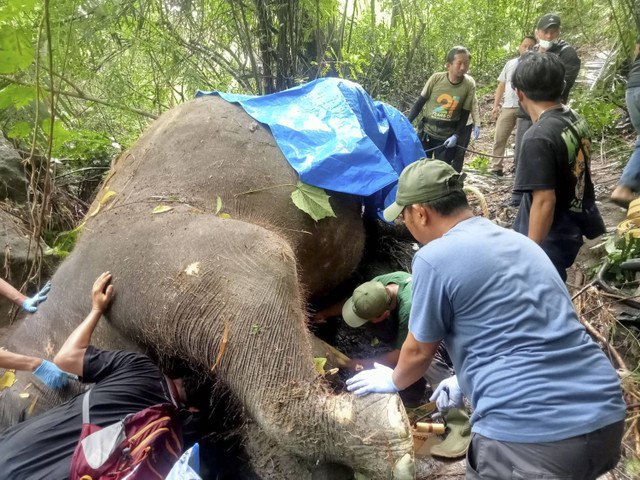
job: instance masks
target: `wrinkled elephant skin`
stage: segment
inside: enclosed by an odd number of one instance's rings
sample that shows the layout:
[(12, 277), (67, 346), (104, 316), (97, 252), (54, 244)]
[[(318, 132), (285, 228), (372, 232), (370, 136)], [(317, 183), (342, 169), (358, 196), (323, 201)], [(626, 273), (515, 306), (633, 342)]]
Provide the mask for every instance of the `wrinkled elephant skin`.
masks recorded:
[[(358, 199), (331, 192), (331, 203), (337, 216), (316, 222), (293, 205), (290, 196), (298, 177), (283, 157), (269, 132), (236, 106), (215, 97), (204, 97), (184, 104), (164, 114), (113, 167), (95, 201), (74, 251), (56, 271), (49, 300), (10, 334), (7, 345), (52, 355), (90, 308), (88, 292), (93, 281), (102, 271), (111, 270), (117, 296), (94, 338), (96, 345), (110, 348), (135, 344), (163, 356), (185, 360), (194, 370), (214, 373), (216, 381), (228, 388), (243, 407), (247, 425), (257, 425), (259, 442), (246, 441), (254, 468), (262, 478), (301, 478), (309, 475), (304, 466), (326, 461), (342, 463), (373, 478), (412, 478), (412, 440), (404, 411), (396, 396), (374, 395), (362, 398), (332, 394), (315, 372), (305, 314), (307, 300), (331, 290), (354, 270), (362, 256), (364, 233)], [(168, 212), (153, 213), (157, 206), (173, 207)]]

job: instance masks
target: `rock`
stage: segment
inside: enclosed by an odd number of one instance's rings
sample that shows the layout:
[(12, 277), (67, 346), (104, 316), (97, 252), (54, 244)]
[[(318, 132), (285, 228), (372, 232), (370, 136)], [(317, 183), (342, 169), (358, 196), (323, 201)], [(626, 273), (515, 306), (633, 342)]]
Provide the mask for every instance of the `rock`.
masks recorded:
[(26, 179), (20, 156), (18, 153), (0, 132), (0, 199), (4, 199), (8, 198), (17, 203), (24, 203), (26, 200)]
[[(0, 276), (17, 288), (21, 286), (25, 279), (27, 268), (29, 241), (29, 232), (19, 218), (0, 208)], [(13, 304), (0, 295), (0, 328), (7, 325), (9, 321), (9, 312)], [(44, 265), (43, 268), (43, 278), (47, 278), (47, 276), (52, 270), (51, 266)], [(41, 244), (42, 249), (47, 245)]]

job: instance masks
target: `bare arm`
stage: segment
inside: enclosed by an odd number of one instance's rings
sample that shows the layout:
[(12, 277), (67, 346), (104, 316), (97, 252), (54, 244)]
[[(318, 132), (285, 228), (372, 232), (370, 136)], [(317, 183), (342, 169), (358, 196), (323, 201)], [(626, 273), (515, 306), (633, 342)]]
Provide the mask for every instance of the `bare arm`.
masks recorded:
[(539, 244), (546, 238), (553, 222), (556, 199), (555, 190), (551, 189), (545, 190), (537, 190), (533, 191), (533, 199), (530, 212), (529, 229), (528, 234), (529, 238)]
[(343, 306), (346, 302), (346, 299), (341, 301), (327, 307), (317, 312), (310, 317), (310, 323), (314, 324), (318, 324), (325, 323), (327, 319), (333, 317), (341, 315)]
[(440, 341), (425, 343), (417, 341), (410, 331), (401, 349), (398, 363), (392, 375), (393, 382), (399, 390), (406, 388), (416, 382), (420, 377), (424, 375), (437, 351)]
[(53, 362), (61, 369), (77, 375), (82, 376), (84, 356), (87, 348), (90, 345), (91, 337), (102, 315), (109, 305), (114, 293), (113, 286), (108, 284), (112, 277), (109, 272), (105, 272), (95, 281), (92, 290), (92, 310), (83, 321), (69, 336), (55, 357)]
[(2, 279), (0, 279), (0, 294), (14, 303), (21, 306), (28, 297), (20, 292), (11, 285)]
[(494, 97), (494, 101), (493, 108), (491, 114), (493, 120), (497, 119), (499, 109), (502, 102), (502, 99), (504, 95), (505, 89), (505, 82), (499, 82)]
[(5, 350), (0, 350), (0, 368), (20, 370), (31, 371), (35, 370), (42, 362), (41, 358), (34, 357), (18, 354)]

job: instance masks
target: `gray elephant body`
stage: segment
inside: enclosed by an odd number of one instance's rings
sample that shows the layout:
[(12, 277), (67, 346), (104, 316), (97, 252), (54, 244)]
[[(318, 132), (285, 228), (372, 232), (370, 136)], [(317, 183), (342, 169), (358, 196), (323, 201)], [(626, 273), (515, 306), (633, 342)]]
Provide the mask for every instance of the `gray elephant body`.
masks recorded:
[[(362, 256), (364, 233), (357, 199), (336, 193), (330, 200), (337, 216), (316, 222), (294, 206), (289, 196), (298, 177), (283, 157), (270, 133), (239, 108), (213, 96), (190, 101), (164, 114), (116, 163), (96, 199), (74, 250), (55, 273), (50, 299), (5, 337), (7, 347), (51, 357), (90, 309), (89, 286), (102, 271), (112, 271), (116, 295), (111, 308), (94, 337), (94, 344), (104, 348), (143, 348), (161, 357), (185, 361), (193, 370), (213, 375), (241, 405), (248, 425), (257, 425), (257, 432), (247, 444), (255, 470), (263, 478), (291, 478), (307, 471), (303, 466), (322, 461), (343, 463), (374, 478), (411, 477), (412, 445), (406, 416), (396, 396), (370, 396), (359, 400), (350, 395), (332, 395), (315, 371), (305, 316), (306, 301), (333, 288), (354, 270)], [(168, 212), (153, 213), (157, 206), (172, 207)], [(15, 420), (5, 411), (4, 424)], [(13, 388), (14, 393), (24, 387), (21, 382)]]

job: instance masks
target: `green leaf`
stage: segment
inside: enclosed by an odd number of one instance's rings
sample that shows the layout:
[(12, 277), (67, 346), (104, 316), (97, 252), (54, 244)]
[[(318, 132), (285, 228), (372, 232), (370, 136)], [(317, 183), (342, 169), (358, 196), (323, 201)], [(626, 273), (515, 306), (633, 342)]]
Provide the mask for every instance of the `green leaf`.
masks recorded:
[(153, 214), (158, 214), (167, 212), (173, 210), (173, 207), (166, 205), (157, 205), (152, 211)]
[(34, 86), (10, 85), (0, 91), (0, 109), (5, 109), (13, 105), (17, 109), (18, 109), (30, 104), (36, 97), (36, 91)]
[(0, 21), (5, 20), (10, 20), (16, 16), (21, 13), (25, 14), (31, 12), (34, 8), (38, 2), (38, 0), (5, 0), (0, 5)]
[(27, 68), (33, 61), (35, 57), (35, 53), (30, 40), (22, 31), (5, 26), (0, 28), (0, 74), (12, 74)]
[(323, 189), (305, 184), (299, 181), (296, 186), (296, 189), (292, 192), (291, 197), (293, 202), (298, 208), (312, 217), (316, 222), (326, 217), (334, 217), (336, 216), (329, 202), (329, 197)]
[(323, 357), (314, 357), (314, 367), (316, 371), (319, 375), (324, 375), (325, 371), (324, 367), (327, 361), (327, 359)]
[(222, 200), (220, 196), (217, 196), (216, 202), (216, 206), (215, 215), (219, 215), (218, 214), (221, 210), (223, 205)]
[(14, 139), (24, 139), (30, 136), (32, 129), (31, 125), (27, 122), (23, 121), (15, 124), (7, 134), (7, 137)]

